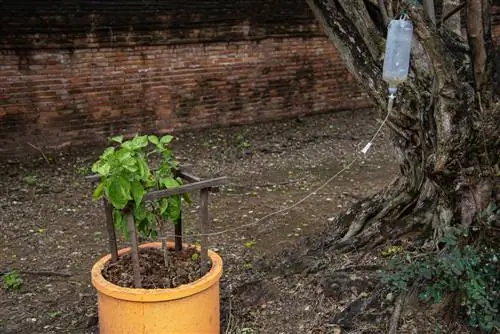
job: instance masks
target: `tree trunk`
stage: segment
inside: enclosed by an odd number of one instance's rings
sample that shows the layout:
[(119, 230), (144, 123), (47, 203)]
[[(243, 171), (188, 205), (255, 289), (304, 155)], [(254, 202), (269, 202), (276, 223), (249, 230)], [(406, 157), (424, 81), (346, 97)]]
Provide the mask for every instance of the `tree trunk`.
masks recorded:
[[(338, 218), (334, 225), (336, 229), (332, 235), (332, 247), (341, 248), (380, 242), (388, 237), (419, 236), (425, 243), (434, 240), (454, 224), (471, 225), (491, 199), (494, 183), (493, 167), (499, 163), (499, 143), (497, 129), (499, 123), (498, 98), (492, 92), (491, 28), (488, 16), (485, 11), (486, 0), (471, 1), (467, 6), (471, 21), (468, 25), (470, 54), (465, 41), (437, 30), (424, 13), (424, 8), (408, 0), (401, 3), (414, 24), (414, 38), (423, 51), (420, 61), (413, 61), (412, 70), (408, 81), (399, 88), (393, 111), (388, 119), (387, 126), (400, 170), (400, 176), (381, 192), (356, 205)], [(386, 114), (387, 88), (381, 77), (381, 57), (374, 45), (380, 46), (384, 38), (365, 20), (366, 8), (357, 1), (341, 0), (306, 0), (353, 75), (372, 97), (382, 113)], [(466, 64), (469, 55), (472, 61)]]

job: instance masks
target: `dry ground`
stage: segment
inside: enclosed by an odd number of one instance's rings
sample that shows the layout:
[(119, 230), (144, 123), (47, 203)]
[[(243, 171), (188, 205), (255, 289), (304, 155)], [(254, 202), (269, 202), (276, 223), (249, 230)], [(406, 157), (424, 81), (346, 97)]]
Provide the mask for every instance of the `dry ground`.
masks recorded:
[[(224, 233), (210, 239), (210, 245), (223, 256), (225, 272), (222, 281), (222, 323), (226, 333), (335, 333), (339, 328), (329, 324), (332, 315), (338, 314), (349, 301), (363, 293), (374, 284), (371, 279), (349, 269), (354, 265), (377, 263), (378, 253), (353, 253), (329, 259), (331, 268), (338, 268), (338, 284), (316, 273), (309, 275), (311, 260), (307, 266), (289, 260), (294, 248), (304, 236), (319, 237), (331, 218), (357, 200), (377, 191), (395, 177), (396, 167), (383, 134), (375, 141), (373, 149), (364, 157), (358, 153), (375, 131), (378, 125), (374, 112), (352, 111), (256, 125), (199, 131), (180, 134), (175, 146), (178, 158), (193, 165), (193, 172), (203, 177), (226, 175), (232, 182), (210, 197), (211, 231)], [(0, 272), (18, 270), (24, 282), (18, 291), (0, 290), (0, 333), (94, 333), (97, 329), (95, 294), (88, 277), (92, 263), (107, 252), (102, 205), (91, 200), (92, 187), (83, 179), (102, 148), (96, 148), (65, 155), (48, 156), (50, 164), (37, 155), (31, 160), (16, 161), (1, 157), (0, 197)], [(260, 217), (293, 204), (322, 184), (356, 157), (361, 157), (353, 166), (307, 200), (291, 210), (258, 222)], [(193, 195), (194, 205), (185, 208), (184, 220), (187, 234), (196, 233), (197, 213), (197, 196)], [(388, 328), (386, 323), (371, 319), (358, 332), (383, 332)], [(413, 320), (409, 319), (402, 326), (410, 326)], [(198, 239), (194, 235), (189, 241)], [(352, 282), (343, 286), (341, 282)]]

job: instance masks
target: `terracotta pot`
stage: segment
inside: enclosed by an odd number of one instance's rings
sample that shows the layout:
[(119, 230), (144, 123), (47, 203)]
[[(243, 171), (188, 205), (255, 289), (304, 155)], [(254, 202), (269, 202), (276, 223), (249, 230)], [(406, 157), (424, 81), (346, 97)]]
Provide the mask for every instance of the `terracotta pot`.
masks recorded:
[[(123, 334), (127, 333), (140, 334), (153, 334), (160, 333), (185, 334), (220, 333), (220, 316), (219, 281), (222, 274), (222, 259), (215, 252), (209, 251), (212, 267), (208, 273), (197, 281), (171, 289), (142, 289), (126, 288), (115, 285), (104, 279), (101, 272), (105, 264), (110, 260), (111, 256), (107, 255), (98, 261), (92, 268), (92, 283), (98, 292), (99, 326), (101, 334)], [(145, 244), (139, 247), (161, 247), (161, 242)], [(119, 250), (119, 255), (128, 252), (130, 248)], [(173, 243), (169, 243), (169, 247), (173, 247)]]

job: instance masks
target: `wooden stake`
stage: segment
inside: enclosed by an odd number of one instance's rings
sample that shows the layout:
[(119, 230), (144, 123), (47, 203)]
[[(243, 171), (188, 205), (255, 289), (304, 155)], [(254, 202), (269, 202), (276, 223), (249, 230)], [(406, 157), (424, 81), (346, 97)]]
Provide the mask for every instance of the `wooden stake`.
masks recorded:
[(208, 201), (209, 189), (205, 188), (200, 190), (200, 219), (201, 241), (201, 272), (203, 276), (208, 272), (208, 234), (207, 236), (208, 230), (209, 219), (208, 214)]
[(118, 260), (118, 253), (117, 248), (116, 235), (114, 226), (113, 213), (113, 209), (110, 203), (104, 198), (103, 200), (103, 204), (105, 209), (106, 222), (106, 228), (107, 230), (109, 247), (112, 261), (114, 262)]
[(139, 251), (136, 231), (134, 218), (132, 212), (126, 213), (127, 219), (129, 236), (131, 241), (131, 254), (133, 266), (134, 282), (134, 288), (142, 288), (142, 282), (140, 270), (139, 257)]

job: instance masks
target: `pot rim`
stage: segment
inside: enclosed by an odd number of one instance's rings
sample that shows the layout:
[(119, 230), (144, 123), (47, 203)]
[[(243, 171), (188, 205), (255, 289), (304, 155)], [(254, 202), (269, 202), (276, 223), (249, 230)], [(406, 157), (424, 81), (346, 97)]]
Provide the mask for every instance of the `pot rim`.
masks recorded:
[[(101, 272), (105, 265), (111, 258), (110, 254), (103, 257), (94, 264), (91, 273), (91, 280), (94, 287), (101, 293), (114, 298), (128, 301), (147, 302), (153, 302), (173, 300), (190, 296), (196, 294), (209, 288), (218, 282), (222, 274), (223, 262), (220, 256), (209, 249), (208, 255), (212, 263), (212, 266), (208, 273), (196, 281), (173, 288), (163, 289), (142, 289), (121, 287), (108, 281), (103, 277)], [(161, 248), (161, 242), (153, 242), (138, 246), (144, 248), (152, 247), (157, 248)], [(121, 255), (130, 250), (130, 247), (118, 250), (118, 254)], [(168, 246), (173, 246), (173, 242), (168, 242)]]

